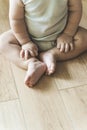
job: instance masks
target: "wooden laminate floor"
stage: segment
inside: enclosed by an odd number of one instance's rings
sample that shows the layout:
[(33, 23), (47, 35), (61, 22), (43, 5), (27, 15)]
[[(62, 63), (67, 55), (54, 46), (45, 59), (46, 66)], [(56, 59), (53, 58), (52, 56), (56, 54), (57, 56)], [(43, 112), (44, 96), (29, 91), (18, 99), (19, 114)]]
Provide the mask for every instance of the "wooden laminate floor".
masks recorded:
[[(18, 68), (7, 60), (7, 59), (0, 54), (0, 130), (87, 130), (87, 53), (84, 53), (84, 54), (75, 59), (69, 61), (63, 62), (59, 62), (57, 71), (54, 75), (49, 77), (47, 76), (43, 76), (37, 85), (32, 89), (29, 88), (24, 85), (23, 80), (26, 72), (25, 71)], [(0, 0), (0, 34), (5, 31), (9, 29), (8, 14), (8, 0)], [(86, 13), (87, 5), (87, 0), (82, 0), (83, 4), (83, 15), (81, 23), (80, 23), (83, 27), (87, 28), (87, 11)]]

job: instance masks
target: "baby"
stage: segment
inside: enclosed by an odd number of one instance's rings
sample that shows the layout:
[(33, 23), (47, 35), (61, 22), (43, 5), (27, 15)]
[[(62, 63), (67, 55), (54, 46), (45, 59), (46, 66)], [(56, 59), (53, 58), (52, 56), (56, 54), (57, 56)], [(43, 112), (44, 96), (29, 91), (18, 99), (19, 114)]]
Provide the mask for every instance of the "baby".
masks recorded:
[(0, 52), (4, 55), (11, 61), (23, 69), (26, 69), (27, 71), (24, 81), (26, 85), (30, 87), (34, 86), (43, 74), (45, 73), (48, 75), (50, 75), (54, 73), (56, 69), (56, 62), (60, 60), (67, 60), (73, 58), (77, 56), (81, 53), (87, 50), (87, 30), (83, 28), (78, 26), (82, 15), (82, 5), (81, 0), (10, 0), (9, 18), (10, 22), (11, 30), (8, 31), (4, 33), (0, 36)]

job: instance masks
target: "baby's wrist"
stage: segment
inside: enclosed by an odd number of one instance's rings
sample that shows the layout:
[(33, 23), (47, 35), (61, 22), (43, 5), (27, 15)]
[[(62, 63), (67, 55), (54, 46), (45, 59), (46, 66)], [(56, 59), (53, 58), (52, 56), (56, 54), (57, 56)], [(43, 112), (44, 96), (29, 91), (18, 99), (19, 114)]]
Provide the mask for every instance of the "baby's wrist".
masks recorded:
[(73, 38), (73, 35), (69, 33), (65, 32), (63, 32), (64, 34), (68, 36)]
[(26, 44), (32, 41), (31, 40), (29, 37), (22, 37), (22, 39), (20, 39), (21, 46), (22, 45)]
[(31, 44), (33, 42), (30, 40), (28, 41), (23, 43), (22, 46), (27, 44)]

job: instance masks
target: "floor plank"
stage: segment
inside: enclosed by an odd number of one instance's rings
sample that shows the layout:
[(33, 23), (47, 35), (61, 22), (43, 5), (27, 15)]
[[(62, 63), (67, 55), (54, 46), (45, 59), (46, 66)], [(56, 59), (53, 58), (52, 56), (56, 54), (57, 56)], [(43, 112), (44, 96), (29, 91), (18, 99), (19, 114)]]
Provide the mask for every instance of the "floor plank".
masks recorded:
[(12, 101), (0, 103), (0, 130), (27, 130), (25, 126), (25, 121), (24, 121), (21, 109), (20, 104), (18, 100), (14, 100), (16, 101)]
[(61, 91), (61, 94), (65, 105), (70, 118), (71, 118), (73, 124), (75, 128), (75, 130), (87, 130), (87, 85), (83, 86), (82, 86), (78, 88), (75, 88), (64, 90)]
[(86, 28), (87, 28), (87, 0), (82, 0), (83, 7), (82, 5), (83, 9), (81, 10), (83, 10), (82, 17), (80, 24), (82, 26)]
[[(36, 88), (31, 89), (25, 86), (24, 87), (23, 81), (25, 73), (26, 72), (24, 72), (13, 65), (13, 71), (16, 83), (18, 87), (17, 87), (19, 95), (20, 100), (22, 105), (23, 110), (25, 119), (26, 120), (27, 128), (29, 130), (74, 130), (71, 122), (70, 121), (61, 98), (56, 86), (56, 85), (52, 77), (49, 78), (49, 77), (44, 76), (40, 81), (35, 87)], [(21, 76), (20, 74), (21, 72)]]
[(9, 16), (8, 12), (9, 8), (8, 10), (9, 0), (0, 0), (0, 34), (5, 31), (9, 29), (10, 28), (9, 25), (9, 21), (8, 14)]
[(16, 87), (13, 75), (12, 74), (11, 67), (9, 61), (1, 55), (0, 56), (0, 102), (3, 101), (11, 100), (19, 98), (18, 97), (18, 93), (17, 95)]
[(56, 65), (58, 66), (56, 72), (56, 74), (54, 74), (54, 79), (56, 83), (59, 90), (68, 88), (75, 87), (82, 85), (87, 84), (87, 53), (85, 53), (85, 54), (75, 59), (64, 62), (60, 62)]

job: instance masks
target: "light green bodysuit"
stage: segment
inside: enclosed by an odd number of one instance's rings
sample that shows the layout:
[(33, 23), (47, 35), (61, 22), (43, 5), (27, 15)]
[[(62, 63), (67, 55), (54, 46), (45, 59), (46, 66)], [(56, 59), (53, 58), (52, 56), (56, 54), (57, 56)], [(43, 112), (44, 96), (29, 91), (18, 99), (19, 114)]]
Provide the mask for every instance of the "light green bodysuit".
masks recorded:
[(63, 30), (65, 27), (67, 20), (68, 9), (67, 4), (68, 0), (22, 0), (23, 4), (24, 2), (25, 10), (25, 21), (27, 25), (30, 37), (31, 37), (32, 41), (34, 41), (38, 46), (41, 50), (47, 50), (53, 48), (55, 45), (55, 41), (56, 39)]

